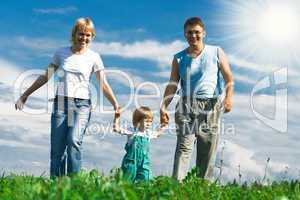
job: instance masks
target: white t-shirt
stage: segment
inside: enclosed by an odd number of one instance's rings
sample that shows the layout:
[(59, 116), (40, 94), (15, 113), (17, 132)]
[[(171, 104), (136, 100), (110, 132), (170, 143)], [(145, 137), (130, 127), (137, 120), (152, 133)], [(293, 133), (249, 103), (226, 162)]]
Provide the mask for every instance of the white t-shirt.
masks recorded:
[(91, 99), (90, 84), (91, 73), (105, 69), (100, 55), (92, 50), (88, 49), (82, 54), (75, 54), (71, 51), (71, 47), (64, 47), (57, 50), (53, 57), (52, 62), (55, 65), (59, 67), (57, 71), (58, 80), (57, 95), (62, 96), (85, 99)]
[(121, 134), (126, 135), (127, 135), (127, 143), (130, 144), (131, 144), (133, 140), (133, 136), (140, 136), (148, 138), (149, 140), (154, 139), (155, 139), (159, 136), (157, 136), (157, 131), (155, 131), (151, 129), (145, 129), (144, 132), (142, 132), (133, 127), (130, 127), (126, 129), (122, 129), (122, 130)]

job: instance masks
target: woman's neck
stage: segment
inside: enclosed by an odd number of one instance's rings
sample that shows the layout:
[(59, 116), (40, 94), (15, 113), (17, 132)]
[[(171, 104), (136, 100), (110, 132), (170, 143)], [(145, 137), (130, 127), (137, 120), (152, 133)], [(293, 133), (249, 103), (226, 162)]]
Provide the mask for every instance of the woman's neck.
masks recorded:
[(87, 49), (87, 47), (83, 47), (75, 45), (72, 45), (71, 47), (71, 51), (75, 54), (83, 54)]

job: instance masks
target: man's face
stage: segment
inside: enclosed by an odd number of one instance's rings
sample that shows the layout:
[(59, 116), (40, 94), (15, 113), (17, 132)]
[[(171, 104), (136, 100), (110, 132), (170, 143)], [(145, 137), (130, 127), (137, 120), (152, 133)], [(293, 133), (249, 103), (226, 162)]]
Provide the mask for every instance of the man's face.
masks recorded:
[(186, 39), (190, 46), (192, 46), (200, 44), (203, 40), (203, 37), (204, 39), (206, 33), (204, 29), (199, 25), (188, 25), (185, 30), (184, 35)]

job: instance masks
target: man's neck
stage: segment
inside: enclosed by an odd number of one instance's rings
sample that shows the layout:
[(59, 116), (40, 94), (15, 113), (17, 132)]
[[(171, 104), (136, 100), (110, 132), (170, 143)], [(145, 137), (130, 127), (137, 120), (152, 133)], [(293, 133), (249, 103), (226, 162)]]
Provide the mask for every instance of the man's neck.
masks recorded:
[(189, 53), (201, 53), (204, 48), (205, 44), (204, 46), (204, 43), (200, 43), (197, 45), (193, 45), (189, 47)]

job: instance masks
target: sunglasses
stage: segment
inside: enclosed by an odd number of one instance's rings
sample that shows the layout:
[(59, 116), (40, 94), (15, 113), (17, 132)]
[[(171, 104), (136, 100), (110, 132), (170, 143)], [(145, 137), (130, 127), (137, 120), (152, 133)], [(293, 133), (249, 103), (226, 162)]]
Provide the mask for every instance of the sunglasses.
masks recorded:
[(199, 30), (195, 31), (187, 31), (186, 34), (190, 36), (194, 35), (192, 34), (199, 35), (202, 33), (204, 32), (202, 31), (197, 31)]

